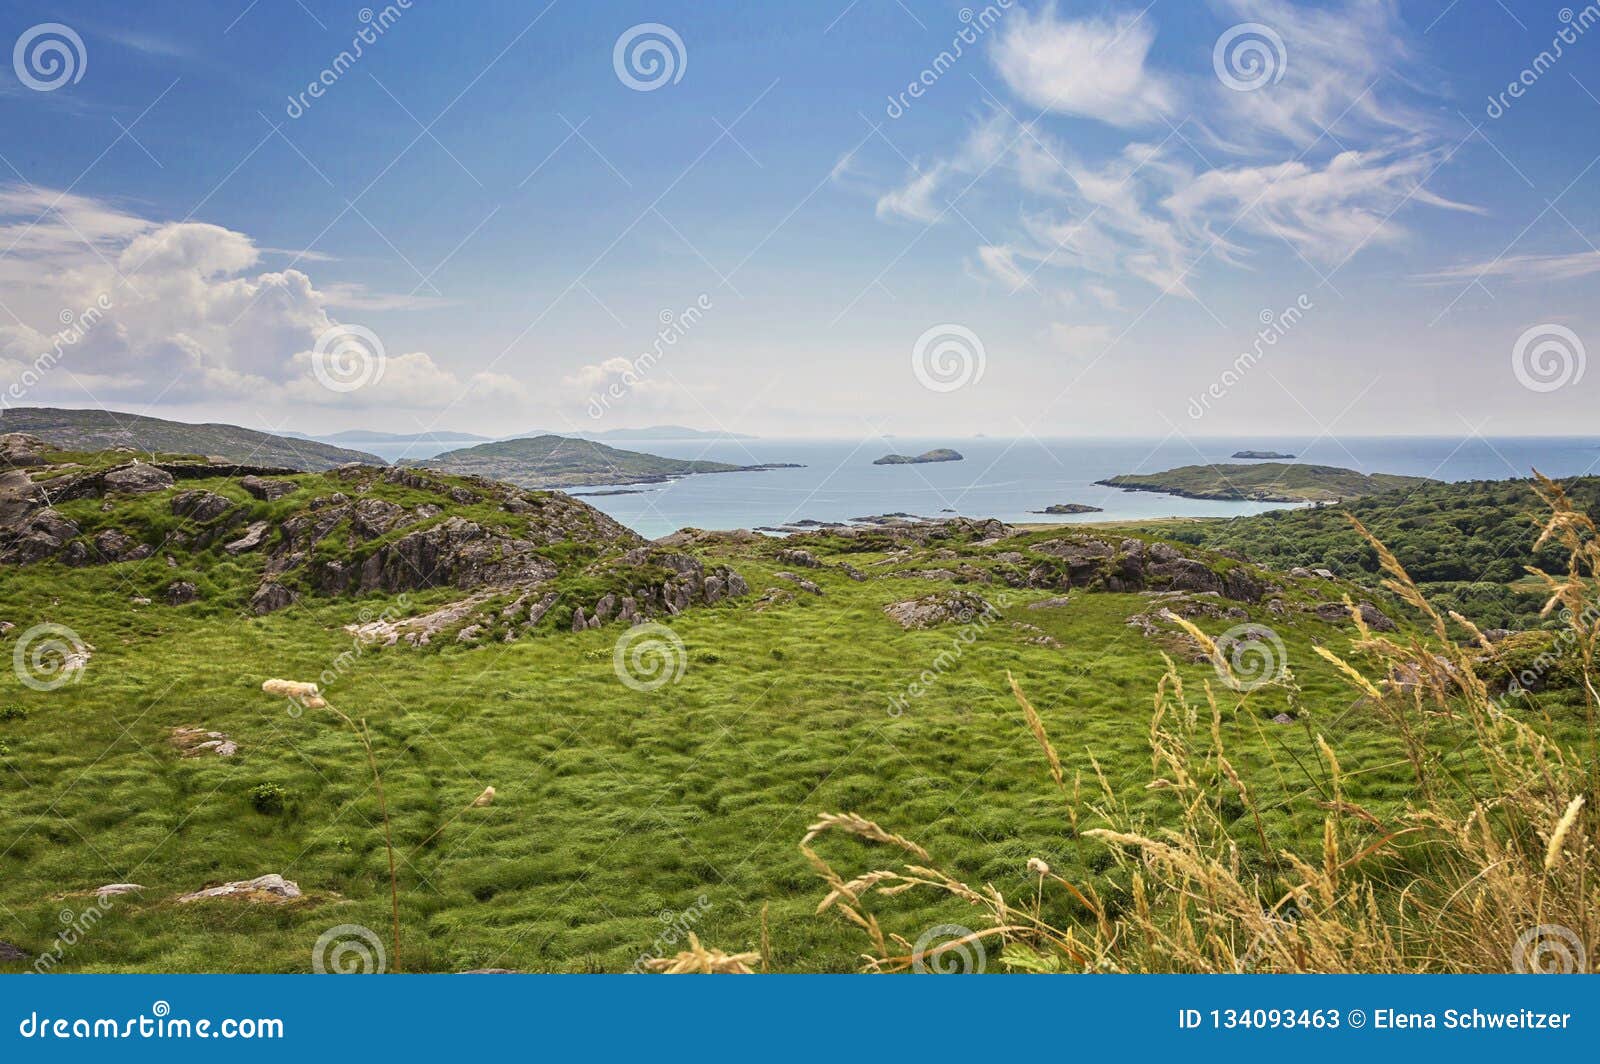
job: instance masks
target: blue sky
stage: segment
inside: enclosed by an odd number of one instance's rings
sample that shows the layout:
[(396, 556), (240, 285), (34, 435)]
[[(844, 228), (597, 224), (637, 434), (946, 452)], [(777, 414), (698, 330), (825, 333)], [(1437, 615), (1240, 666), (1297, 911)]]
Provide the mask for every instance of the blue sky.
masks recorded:
[[(668, 421), (768, 435), (1439, 433), (1591, 433), (1600, 369), (1579, 375), (1591, 347), (1600, 357), (1600, 23), (1600, 8), (1491, 0), (967, 4), (881, 0), (794, 4), (413, 2), (406, 8), (289, 0), (206, 4), (5, 3), (0, 38), (16, 43), (43, 23), (66, 25), (73, 75), (53, 89), (30, 86), (15, 63), (0, 76), (0, 376), (7, 402), (91, 406), (302, 431), (600, 429)], [(673, 66), (661, 82), (615, 58), (618, 40), (651, 23)], [(374, 39), (341, 65), (362, 27)], [(1527, 70), (1532, 83), (1491, 106)], [(292, 104), (319, 77), (326, 91)]]

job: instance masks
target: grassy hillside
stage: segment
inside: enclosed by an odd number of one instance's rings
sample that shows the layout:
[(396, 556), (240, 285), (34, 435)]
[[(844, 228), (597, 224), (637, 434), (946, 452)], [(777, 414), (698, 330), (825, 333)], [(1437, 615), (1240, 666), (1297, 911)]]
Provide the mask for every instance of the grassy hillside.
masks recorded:
[(527, 487), (554, 487), (651, 482), (682, 475), (736, 471), (746, 467), (712, 461), (687, 461), (616, 448), (595, 441), (548, 435), (489, 443), (451, 451), (413, 464), (449, 472), (484, 476)]
[(1335, 502), (1383, 491), (1418, 486), (1430, 482), (1425, 478), (1388, 474), (1365, 474), (1337, 467), (1269, 462), (1244, 465), (1229, 464), (1185, 466), (1158, 473), (1120, 475), (1096, 482), (1129, 490), (1149, 491), (1200, 499), (1293, 502)]
[(73, 451), (92, 451), (126, 446), (142, 452), (214, 456), (242, 463), (286, 466), (308, 470), (326, 470), (351, 461), (382, 465), (383, 460), (371, 454), (299, 438), (290, 438), (225, 424), (190, 424), (113, 411), (61, 409), (38, 407), (14, 407), (0, 413), (0, 433), (31, 433), (62, 449)]
[[(0, 938), (33, 956), (56, 943), (63, 909), (87, 910), (99, 885), (137, 882), (54, 966), (59, 971), (308, 971), (313, 942), (334, 924), (388, 930), (388, 878), (379, 811), (360, 744), (331, 714), (263, 695), (263, 679), (319, 680), (331, 705), (369, 724), (396, 835), (405, 970), (625, 971), (663, 946), (663, 929), (685, 921), (705, 941), (729, 950), (760, 950), (764, 931), (776, 969), (832, 972), (856, 968), (862, 944), (853, 926), (816, 915), (819, 882), (794, 844), (820, 811), (843, 810), (910, 827), (942, 867), (1012, 898), (1034, 897), (1033, 857), (1117, 907), (1131, 904), (1131, 879), (1116, 850), (1083, 834), (1105, 820), (1039, 785), (1045, 766), (1005, 684), (1008, 671), (1026, 686), (1059, 744), (1066, 779), (1144, 816), (1164, 817), (1165, 798), (1149, 789), (1148, 709), (1170, 653), (1190, 691), (1221, 676), (1162, 610), (1182, 612), (1213, 634), (1270, 627), (1297, 684), (1225, 699), (1218, 728), (1238, 769), (1294, 775), (1317, 763), (1320, 734), (1363, 770), (1345, 781), (1345, 797), (1383, 815), (1408, 801), (1415, 785), (1395, 729), (1360, 705), (1315, 644), (1346, 654), (1357, 634), (1338, 604), (1342, 594), (1373, 602), (1414, 633), (1396, 604), (1356, 584), (1288, 576), (1138, 532), (1011, 531), (995, 522), (796, 536), (684, 535), (673, 549), (748, 582), (749, 594), (665, 616), (670, 634), (613, 623), (572, 632), (573, 608), (604, 594), (637, 541), (603, 528), (545, 537), (519, 499), (449, 475), (408, 483), (399, 469), (384, 477), (308, 474), (293, 478), (293, 494), (260, 503), (229, 478), (184, 480), (166, 491), (76, 499), (58, 507), (90, 539), (113, 530), (160, 543), (147, 559), (70, 567), (55, 561), (0, 566), (4, 660), (41, 624), (63, 625), (91, 656), (73, 680), (49, 690), (11, 681), (0, 692), (0, 900), (8, 915)], [(531, 630), (478, 630), (458, 619), (427, 646), (362, 641), (346, 627), (427, 613), (463, 599), (462, 587), (434, 583), (398, 594), (304, 580), (293, 603), (258, 616), (250, 603), (273, 549), (231, 554), (203, 521), (175, 518), (180, 491), (205, 491), (278, 526), (282, 538), (333, 512), (302, 572), (352, 572), (394, 537), (363, 538), (357, 526), (391, 505), (418, 516), (424, 529), (506, 525), (496, 551), (527, 551), (560, 571), (548, 584), (561, 598)], [(1219, 810), (1241, 841), (1320, 846), (1320, 814), (1285, 805), (1255, 815), (1224, 801)], [(279, 904), (239, 899), (177, 904), (179, 894), (274, 872), (297, 882), (306, 898)], [(916, 928), (972, 919), (963, 902), (906, 896), (895, 904), (896, 923)], [(654, 689), (631, 683), (627, 646), (643, 631), (670, 667)], [(183, 756), (174, 729), (218, 730), (239, 746), (233, 757)], [(895, 619), (928, 602), (992, 605), (909, 629)], [(1558, 691), (1539, 707), (1562, 728), (1580, 719), (1579, 704)], [(1046, 901), (1042, 916), (1066, 925), (1084, 916), (1070, 896)], [(194, 584), (194, 599), (167, 605), (174, 582)], [(1457, 738), (1443, 725), (1430, 741), (1443, 753)], [(489, 785), (497, 790), (491, 806), (468, 806)]]

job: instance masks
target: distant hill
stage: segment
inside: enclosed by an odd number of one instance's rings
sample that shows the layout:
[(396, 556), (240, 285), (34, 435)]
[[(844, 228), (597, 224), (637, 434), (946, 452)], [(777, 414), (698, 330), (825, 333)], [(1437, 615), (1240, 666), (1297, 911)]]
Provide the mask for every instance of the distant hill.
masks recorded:
[[(608, 440), (703, 440), (716, 439), (747, 440), (759, 438), (750, 435), (719, 431), (700, 430), (676, 425), (660, 425), (640, 428), (621, 428), (595, 432), (579, 431), (565, 433), (565, 438)], [(536, 430), (517, 438), (534, 438), (546, 435), (563, 435), (545, 430)]]
[(546, 434), (532, 438), (495, 442), (447, 452), (429, 459), (409, 461), (404, 464), (461, 474), (474, 474), (525, 487), (565, 487), (601, 484), (649, 483), (689, 474), (748, 471), (782, 467), (775, 465), (742, 466), (719, 462), (681, 460), (616, 448), (593, 441)]
[(19, 407), (0, 412), (0, 432), (29, 432), (62, 449), (86, 451), (103, 450), (126, 446), (145, 452), (215, 456), (234, 461), (321, 471), (352, 462), (387, 466), (385, 460), (366, 452), (224, 424), (191, 424), (114, 411)]
[(1426, 478), (1388, 474), (1365, 474), (1337, 467), (1266, 462), (1248, 465), (1191, 465), (1149, 475), (1121, 475), (1095, 482), (1128, 490), (1157, 492), (1195, 499), (1288, 502), (1334, 502), (1391, 490), (1437, 483)]
[(473, 442), (491, 442), (495, 437), (463, 432), (436, 431), (413, 433), (394, 433), (371, 430), (355, 429), (313, 438), (326, 442), (337, 444), (396, 444), (419, 443), (431, 444)]

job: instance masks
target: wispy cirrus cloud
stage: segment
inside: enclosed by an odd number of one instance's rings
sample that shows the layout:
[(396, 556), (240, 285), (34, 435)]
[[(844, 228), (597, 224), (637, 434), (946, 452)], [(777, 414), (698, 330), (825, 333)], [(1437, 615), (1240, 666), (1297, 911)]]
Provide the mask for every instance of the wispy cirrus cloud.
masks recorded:
[[(1265, 59), (1280, 66), (1258, 92), (1237, 92), (1216, 75), (1210, 50), (1189, 56), (1200, 73), (1156, 70), (1151, 55), (1158, 28), (1149, 10), (1088, 18), (1068, 18), (1053, 4), (1011, 17), (988, 55), (1005, 86), (1042, 114), (1024, 122), (997, 100), (973, 120), (963, 141), (948, 155), (920, 164), (877, 200), (878, 216), (932, 224), (971, 186), (983, 181), (1010, 184), (1024, 194), (1014, 216), (976, 252), (976, 271), (1018, 290), (1047, 270), (1076, 272), (1080, 286), (1097, 277), (1094, 299), (1109, 308), (1118, 304), (1106, 281), (1130, 278), (1171, 294), (1192, 296), (1193, 273), (1208, 258), (1220, 266), (1245, 266), (1259, 250), (1287, 245), (1307, 261), (1337, 265), (1367, 246), (1400, 241), (1407, 231), (1398, 217), (1409, 205), (1466, 212), (1478, 209), (1428, 190), (1427, 181), (1450, 156), (1435, 119), (1403, 96), (1416, 94), (1390, 71), (1410, 61), (1403, 24), (1393, 0), (1349, 0), (1335, 8), (1311, 8), (1279, 0), (1213, 0), (1221, 20), (1252, 19), (1271, 29), (1284, 50)], [(1103, 134), (1081, 137), (1056, 124), (1077, 119), (1122, 128), (1150, 125), (1150, 134), (1107, 153)]]
[(1487, 277), (1504, 277), (1515, 283), (1557, 282), (1577, 279), (1600, 273), (1600, 251), (1591, 250), (1567, 254), (1530, 254), (1503, 256), (1492, 260), (1458, 265), (1417, 275), (1414, 279), (1425, 284), (1451, 284), (1474, 281)]
[[(1221, 147), (1247, 153), (1280, 143), (1304, 150), (1319, 144), (1331, 150), (1342, 150), (1341, 144), (1395, 138), (1428, 138), (1439, 133), (1440, 120), (1396, 93), (1417, 94), (1408, 77), (1422, 74), (1395, 0), (1346, 0), (1337, 6), (1315, 7), (1286, 0), (1213, 0), (1213, 7), (1224, 20), (1265, 26), (1283, 42), (1282, 54), (1262, 56), (1277, 79), (1255, 91), (1234, 91), (1215, 78), (1202, 78), (1198, 86), (1212, 110), (1196, 116), (1212, 140)], [(1219, 122), (1229, 131), (1223, 136), (1215, 133)]]

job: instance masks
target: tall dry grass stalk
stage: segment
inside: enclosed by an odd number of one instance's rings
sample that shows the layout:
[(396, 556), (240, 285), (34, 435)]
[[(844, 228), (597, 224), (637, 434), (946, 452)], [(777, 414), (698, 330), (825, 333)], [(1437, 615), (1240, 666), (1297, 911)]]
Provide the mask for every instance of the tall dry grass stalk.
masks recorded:
[[(829, 888), (817, 911), (834, 910), (863, 930), (870, 944), (862, 963), (870, 971), (897, 971), (913, 966), (906, 939), (882, 927), (871, 901), (916, 890), (946, 895), (975, 909), (973, 939), (1001, 944), (1005, 967), (1034, 971), (1474, 973), (1562, 965), (1600, 956), (1600, 825), (1593, 813), (1600, 768), (1595, 659), (1600, 632), (1600, 551), (1594, 522), (1573, 507), (1560, 486), (1536, 474), (1537, 490), (1548, 508), (1538, 543), (1562, 545), (1569, 556), (1565, 575), (1532, 570), (1565, 628), (1555, 637), (1573, 650), (1581, 665), (1585, 728), (1576, 744), (1560, 740), (1554, 722), (1498, 700), (1481, 675), (1496, 671), (1500, 653), (1468, 619), (1434, 609), (1391, 552), (1351, 518), (1383, 563), (1386, 588), (1418, 613), (1422, 636), (1376, 635), (1351, 608), (1357, 635), (1344, 653), (1317, 647), (1359, 697), (1348, 715), (1366, 720), (1368, 746), (1342, 764), (1332, 741), (1308, 728), (1310, 750), (1301, 755), (1257, 726), (1263, 741), (1255, 751), (1230, 751), (1225, 738), (1262, 718), (1250, 700), (1277, 695), (1299, 701), (1294, 679), (1243, 694), (1206, 682), (1198, 699), (1188, 695), (1171, 659), (1156, 692), (1149, 734), (1154, 769), (1147, 787), (1170, 800), (1162, 815), (1135, 815), (1092, 762), (1100, 793), (1085, 800), (1075, 786), (1067, 797), (1071, 824), (1098, 822), (1081, 834), (1109, 848), (1113, 865), (1100, 881), (1070, 882), (1039, 861), (1029, 863), (1030, 905), (1015, 907), (992, 886), (973, 887), (940, 869), (919, 845), (857, 815), (829, 814), (810, 827), (800, 849)], [(845, 877), (817, 853), (817, 840), (829, 833), (899, 848), (917, 861)], [(1057, 789), (1068, 790), (1044, 720), (1013, 680), (1014, 695)], [(1411, 781), (1405, 796), (1361, 801), (1363, 776), (1402, 767)], [(1046, 890), (1065, 895), (1045, 919)], [(1372, 742), (1395, 753), (1373, 763)], [(1554, 927), (1564, 941), (1540, 941)], [(1195, 628), (1200, 647), (1216, 644)]]
[(391, 892), (392, 935), (393, 942), (392, 971), (401, 972), (400, 923), (398, 901), (398, 875), (390, 821), (383, 782), (365, 719), (357, 721), (325, 701), (317, 684), (270, 678), (261, 685), (265, 693), (291, 698), (306, 708), (325, 709), (339, 719), (356, 735), (364, 750), (378, 798), (387, 854)]
[(728, 954), (719, 949), (703, 947), (694, 932), (688, 932), (689, 949), (668, 958), (654, 958), (645, 962), (647, 970), (664, 974), (753, 974), (750, 964), (761, 962), (761, 954), (753, 952)]

